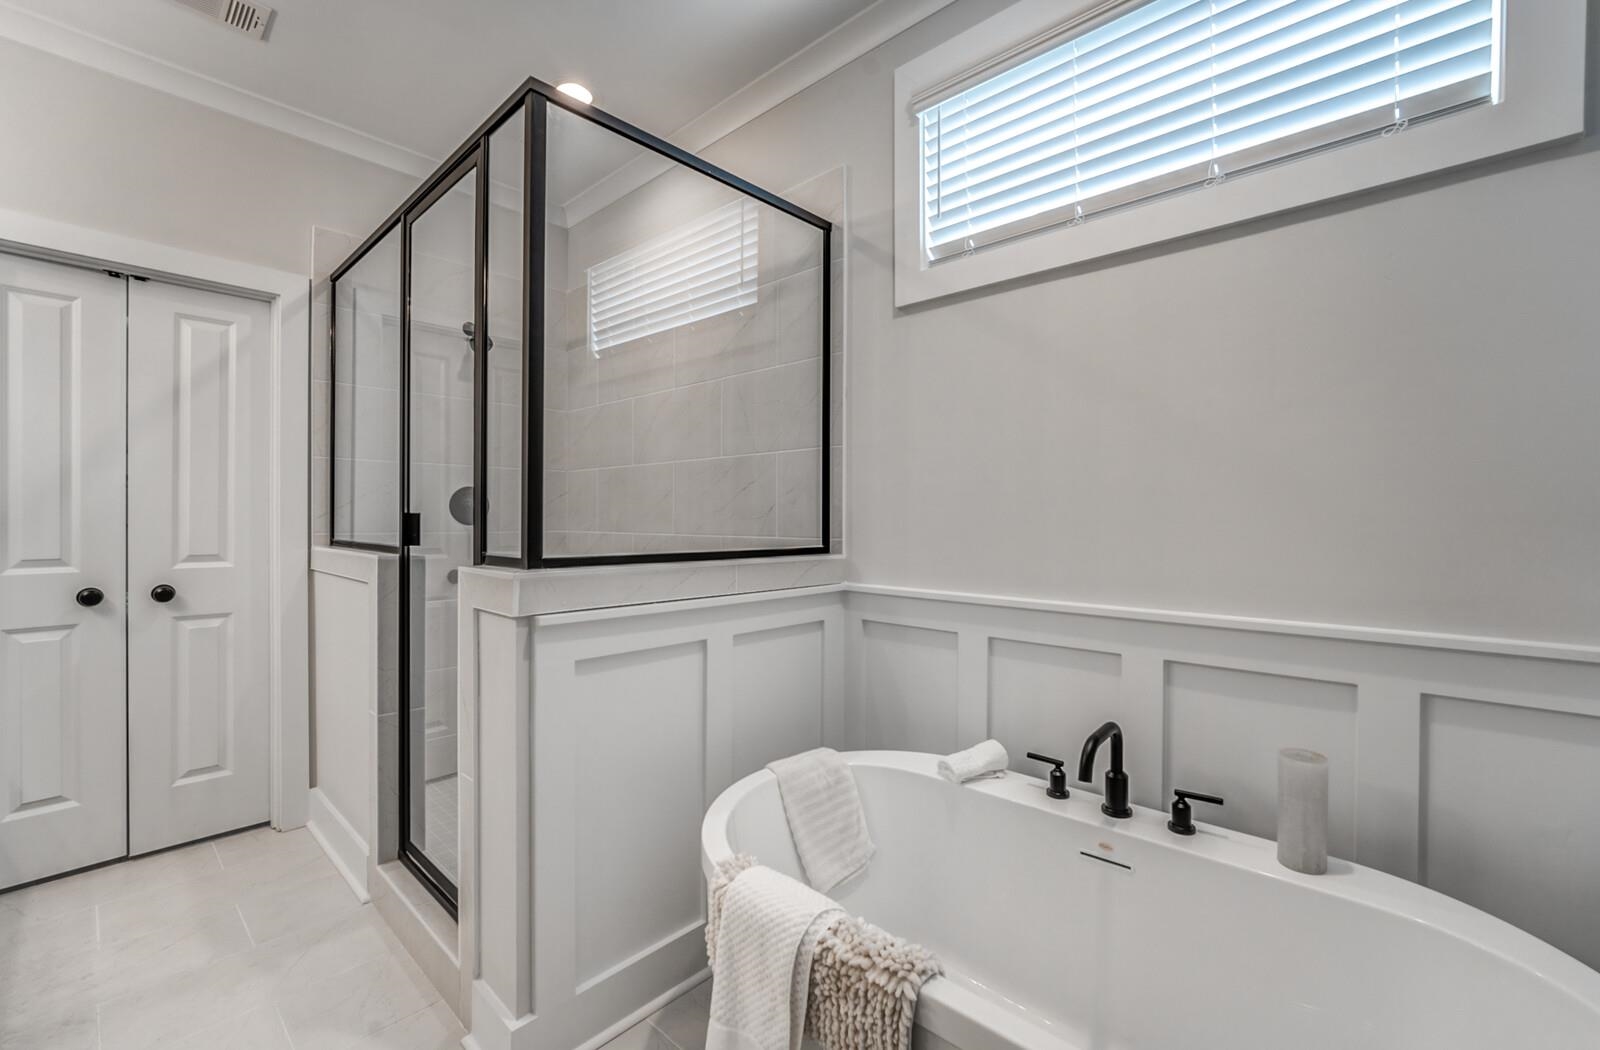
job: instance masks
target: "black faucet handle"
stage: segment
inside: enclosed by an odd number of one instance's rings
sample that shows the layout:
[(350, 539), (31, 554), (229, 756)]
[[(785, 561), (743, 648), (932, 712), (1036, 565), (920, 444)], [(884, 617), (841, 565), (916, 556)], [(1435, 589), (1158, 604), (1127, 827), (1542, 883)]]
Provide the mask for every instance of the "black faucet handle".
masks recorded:
[(1224, 805), (1224, 800), (1220, 797), (1181, 789), (1174, 789), (1174, 800), (1171, 805), (1171, 818), (1168, 823), (1169, 830), (1177, 834), (1188, 836), (1196, 833), (1190, 800), (1216, 805)]
[(1034, 760), (1050, 764), (1054, 766), (1049, 773), (1049, 785), (1046, 792), (1049, 797), (1059, 799), (1065, 799), (1069, 797), (1064, 770), (1064, 760), (1032, 752), (1027, 752), (1027, 757)]

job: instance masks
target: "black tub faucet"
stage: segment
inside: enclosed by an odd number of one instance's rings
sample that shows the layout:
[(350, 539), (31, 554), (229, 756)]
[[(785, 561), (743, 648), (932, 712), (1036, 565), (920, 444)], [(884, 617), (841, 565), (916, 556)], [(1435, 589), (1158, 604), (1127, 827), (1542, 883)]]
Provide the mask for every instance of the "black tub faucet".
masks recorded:
[(1107, 721), (1086, 739), (1081, 753), (1077, 780), (1091, 783), (1096, 754), (1101, 744), (1110, 739), (1110, 765), (1105, 775), (1104, 799), (1101, 808), (1106, 815), (1116, 818), (1128, 818), (1134, 814), (1128, 802), (1128, 778), (1123, 766), (1123, 737), (1121, 727), (1114, 721)]

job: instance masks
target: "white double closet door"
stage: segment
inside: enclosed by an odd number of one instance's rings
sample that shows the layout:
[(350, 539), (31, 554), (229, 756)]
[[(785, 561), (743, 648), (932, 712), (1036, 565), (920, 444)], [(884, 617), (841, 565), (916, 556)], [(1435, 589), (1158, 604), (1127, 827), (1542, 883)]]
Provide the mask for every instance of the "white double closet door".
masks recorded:
[(0, 622), (0, 889), (262, 822), (269, 816), (268, 574), (269, 307), (257, 300), (0, 253)]

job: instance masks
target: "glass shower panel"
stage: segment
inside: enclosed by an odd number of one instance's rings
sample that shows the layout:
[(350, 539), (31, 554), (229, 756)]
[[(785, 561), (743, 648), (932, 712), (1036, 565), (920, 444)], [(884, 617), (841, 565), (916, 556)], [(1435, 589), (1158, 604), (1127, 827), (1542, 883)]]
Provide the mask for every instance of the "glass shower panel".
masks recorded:
[(548, 558), (814, 548), (822, 537), (821, 478), (826, 447), (822, 377), (824, 248), (823, 231), (575, 114), (551, 105), (548, 120), (546, 278), (562, 308), (547, 317), (545, 348), (547, 374), (544, 555)]
[(523, 319), (525, 255), (524, 236), (524, 172), (526, 132), (524, 108), (519, 107), (489, 137), (489, 220), (487, 297), (489, 348), (487, 356), (485, 530), (485, 555), (520, 559), (522, 555), (523, 377)]
[(457, 783), (456, 608), (459, 569), (473, 563), (472, 544), (475, 358), (471, 327), (475, 313), (476, 167), (467, 170), (411, 222), (408, 426), (409, 479), (407, 505), (411, 518), (406, 578), (409, 651), (407, 662), (407, 835), (412, 857), (430, 863), (452, 894), (458, 877)]
[(400, 455), (400, 380), (401, 372), (399, 231), (398, 226), (378, 242), (333, 285), (335, 303), (332, 424), (332, 537), (338, 541), (393, 547), (398, 544)]

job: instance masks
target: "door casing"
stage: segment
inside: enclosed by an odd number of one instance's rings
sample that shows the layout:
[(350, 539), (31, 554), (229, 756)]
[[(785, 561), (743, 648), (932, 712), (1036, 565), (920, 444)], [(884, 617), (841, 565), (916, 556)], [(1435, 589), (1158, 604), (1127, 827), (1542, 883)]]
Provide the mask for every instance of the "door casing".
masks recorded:
[(327, 336), (325, 297), (314, 311), (312, 281), (305, 276), (0, 208), (0, 251), (95, 269), (107, 269), (193, 287), (249, 296), (268, 302), (270, 373), (268, 440), (268, 678), (270, 725), (270, 820), (281, 831), (306, 825), (311, 773), (309, 682), (309, 440), (313, 313), (318, 313), (321, 340)]

